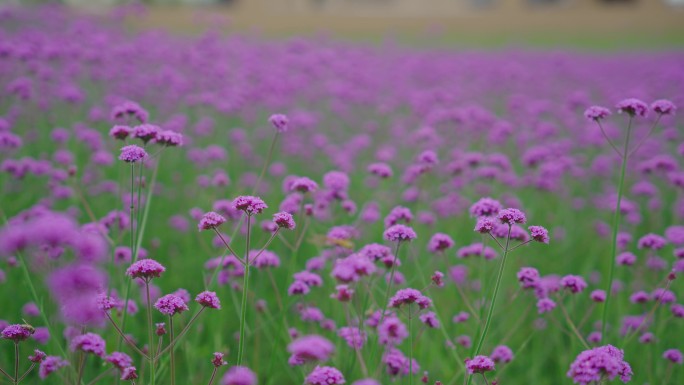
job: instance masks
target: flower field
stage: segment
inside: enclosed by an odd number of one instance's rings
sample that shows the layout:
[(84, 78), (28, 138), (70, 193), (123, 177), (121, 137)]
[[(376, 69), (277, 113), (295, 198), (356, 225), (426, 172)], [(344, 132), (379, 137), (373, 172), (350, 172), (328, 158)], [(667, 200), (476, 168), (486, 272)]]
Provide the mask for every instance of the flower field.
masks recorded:
[(623, 52), (546, 51), (516, 48), (485, 51), (344, 42), (325, 37), (266, 40), (239, 34), (182, 36), (156, 31), (134, 33), (109, 17), (77, 15), (58, 7), (0, 9), (0, 384), (112, 384), (331, 385), (610, 384), (684, 385), (684, 167), (684, 135), (677, 107), (684, 103), (684, 53), (675, 51)]

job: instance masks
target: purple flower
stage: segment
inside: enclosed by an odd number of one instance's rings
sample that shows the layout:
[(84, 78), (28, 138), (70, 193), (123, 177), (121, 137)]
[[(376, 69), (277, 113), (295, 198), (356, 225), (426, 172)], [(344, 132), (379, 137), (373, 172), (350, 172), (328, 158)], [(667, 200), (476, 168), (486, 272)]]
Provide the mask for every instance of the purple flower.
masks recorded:
[(124, 140), (132, 133), (132, 129), (130, 127), (121, 125), (116, 125), (111, 128), (109, 132), (109, 136), (114, 137), (112, 138), (120, 140)]
[(606, 298), (606, 292), (603, 290), (595, 290), (590, 293), (590, 298), (595, 302), (605, 302)]
[(16, 343), (26, 340), (34, 334), (35, 329), (27, 325), (19, 324), (13, 324), (15, 325), (10, 325), (4, 328), (1, 333), (3, 339), (7, 339), (15, 342)]
[(672, 362), (676, 364), (680, 364), (684, 363), (684, 357), (681, 351), (677, 349), (668, 349), (670, 350), (666, 350), (663, 354), (663, 358)]
[(433, 312), (427, 312), (419, 316), (419, 320), (428, 327), (431, 328), (437, 328), (441, 325), (435, 313)]
[(663, 99), (654, 101), (651, 105), (651, 109), (657, 113), (661, 115), (674, 115), (676, 110), (676, 106), (671, 101)]
[(175, 147), (183, 145), (183, 137), (180, 133), (170, 130), (160, 131), (156, 137), (155, 142), (164, 146), (169, 147)]
[(639, 239), (637, 244), (639, 249), (643, 249), (658, 250), (663, 248), (667, 243), (666, 239), (658, 235), (650, 233), (644, 236)]
[(493, 371), (495, 367), (494, 361), (490, 358), (486, 356), (482, 355), (478, 355), (471, 359), (466, 359), (466, 368), (469, 374), (480, 373), (484, 373), (489, 371)]
[(488, 197), (484, 197), (479, 200), (470, 207), (470, 214), (475, 217), (492, 216), (496, 216), (503, 207), (500, 202)]
[(168, 294), (158, 299), (154, 305), (155, 308), (163, 314), (170, 316), (181, 313), (190, 309), (183, 300), (183, 299), (176, 295), (172, 294)]
[(38, 364), (42, 362), (47, 356), (45, 353), (37, 349), (35, 349), (33, 354), (28, 357), (29, 361), (35, 364)]
[(294, 230), (296, 225), (292, 215), (286, 212), (279, 212), (273, 215), (273, 221), (278, 227), (287, 229), (288, 230)]
[(109, 362), (115, 367), (121, 370), (131, 366), (133, 362), (131, 357), (124, 353), (120, 352), (112, 352), (111, 354), (105, 357), (105, 361)]
[(493, 361), (497, 363), (506, 363), (511, 362), (514, 356), (513, 352), (508, 346), (504, 345), (500, 345), (495, 347), (490, 356)]
[(587, 119), (595, 121), (601, 120), (607, 118), (611, 114), (610, 110), (604, 107), (598, 106), (591, 106), (585, 110), (584, 115)]
[(581, 352), (570, 366), (567, 376), (572, 379), (574, 383), (582, 385), (587, 385), (593, 382), (599, 382), (606, 379), (611, 380), (619, 376), (623, 382), (628, 382), (631, 378), (633, 373), (631, 367), (624, 359), (624, 352), (610, 345), (603, 346)]
[(565, 275), (560, 281), (561, 286), (567, 289), (572, 293), (578, 293), (584, 290), (587, 286), (587, 284), (583, 278), (579, 276), (573, 275)]
[(126, 271), (126, 275), (132, 278), (140, 278), (144, 280), (149, 280), (153, 278), (159, 278), (166, 269), (162, 265), (156, 261), (151, 259), (141, 259), (130, 266)]
[(418, 237), (412, 228), (401, 224), (396, 224), (386, 229), (383, 235), (386, 240), (391, 241), (399, 242), (404, 241), (410, 241)]
[(297, 191), (303, 193), (312, 193), (318, 190), (318, 184), (312, 180), (306, 177), (298, 177), (291, 181), (290, 186), (290, 191)]
[(287, 350), (291, 355), (288, 360), (288, 363), (292, 366), (298, 366), (313, 362), (323, 362), (327, 361), (334, 351), (334, 344), (324, 337), (317, 335), (308, 335), (299, 338), (293, 341), (288, 345)]
[(71, 340), (70, 345), (70, 350), (75, 352), (75, 351), (79, 350), (86, 353), (91, 353), (95, 355), (100, 357), (104, 357), (106, 353), (105, 346), (105, 342), (103, 338), (97, 334), (93, 333), (87, 333), (82, 335), (77, 336)]
[(530, 267), (522, 267), (517, 274), (517, 278), (523, 288), (527, 289), (528, 288), (535, 288), (539, 286), (540, 280), (540, 276), (538, 270), (534, 268)]
[(201, 306), (206, 307), (213, 309), (220, 309), (221, 307), (220, 301), (215, 292), (207, 291), (203, 291), (196, 296), (195, 301), (201, 305)]
[(237, 210), (243, 211), (249, 215), (260, 214), (268, 207), (263, 200), (257, 197), (253, 196), (239, 196), (233, 200), (233, 207)]
[(121, 148), (121, 153), (118, 159), (128, 163), (132, 163), (140, 161), (146, 159), (148, 155), (146, 151), (142, 148), (138, 146), (134, 145), (129, 145)]
[(531, 226), (527, 228), (530, 232), (531, 237), (534, 241), (542, 243), (548, 244), (550, 239), (549, 237), (548, 230), (545, 228), (541, 226)]
[(367, 334), (356, 327), (341, 327), (337, 332), (339, 337), (343, 338), (347, 342), (348, 346), (353, 348), (358, 349), (362, 348), (367, 339)]
[(543, 314), (549, 312), (555, 308), (556, 307), (556, 303), (552, 300), (549, 298), (542, 298), (538, 300), (536, 305), (538, 310), (538, 314)]
[(283, 114), (274, 114), (269, 117), (269, 121), (273, 127), (275, 127), (278, 133), (283, 133), (287, 131), (288, 129), (289, 124), (289, 120), (287, 116)]
[(55, 372), (61, 368), (69, 365), (69, 362), (65, 360), (60, 357), (54, 356), (47, 356), (41, 363), (39, 369), (39, 378), (44, 379), (49, 375)]
[(123, 369), (121, 375), (120, 379), (124, 381), (132, 381), (138, 378), (137, 371), (135, 367), (134, 366), (130, 366)]
[(616, 106), (619, 112), (624, 112), (632, 116), (638, 116), (645, 117), (648, 112), (648, 105), (642, 101), (634, 98), (630, 98), (620, 101)]
[(506, 209), (500, 210), (498, 214), (498, 218), (501, 223), (511, 225), (516, 224), (525, 224), (526, 220), (525, 214), (521, 211), (517, 209), (513, 208), (508, 208)]
[(408, 375), (412, 367), (413, 370), (413, 374), (418, 373), (420, 368), (415, 358), (411, 361), (399, 350), (395, 348), (390, 348), (383, 357), (383, 362), (386, 366), (388, 374), (392, 376), (404, 376)]
[(398, 308), (404, 305), (410, 305), (416, 303), (421, 309), (425, 309), (431, 306), (432, 302), (429, 298), (423, 295), (420, 291), (415, 289), (408, 288), (398, 290), (396, 294), (391, 298), (389, 302), (389, 306)]
[(477, 219), (476, 227), (475, 225), (474, 231), (484, 234), (488, 234), (488, 233), (492, 232), (492, 230), (496, 228), (497, 225), (492, 218), (488, 217), (481, 217)]
[(227, 372), (222, 379), (221, 384), (224, 385), (257, 385), (257, 377), (252, 370), (246, 367), (242, 366), (233, 366)]
[(145, 143), (155, 140), (161, 131), (160, 127), (150, 124), (142, 124), (137, 126), (133, 127), (133, 131), (132, 136), (136, 138), (141, 139)]
[(217, 213), (212, 211), (213, 212), (208, 212), (203, 215), (198, 224), (198, 228), (200, 231), (205, 230), (209, 230), (217, 228), (222, 224), (226, 222), (226, 218)]
[(428, 243), (427, 247), (429, 251), (433, 253), (445, 251), (453, 247), (454, 243), (453, 239), (449, 235), (442, 233), (435, 233), (431, 238)]
[(213, 366), (215, 367), (219, 367), (227, 364), (227, 363), (224, 359), (224, 353), (219, 352), (215, 352), (211, 361)]
[(324, 367), (316, 366), (310, 374), (306, 377), (305, 382), (306, 385), (334, 385), (345, 384), (346, 382), (341, 372), (337, 369), (333, 367), (323, 366)]

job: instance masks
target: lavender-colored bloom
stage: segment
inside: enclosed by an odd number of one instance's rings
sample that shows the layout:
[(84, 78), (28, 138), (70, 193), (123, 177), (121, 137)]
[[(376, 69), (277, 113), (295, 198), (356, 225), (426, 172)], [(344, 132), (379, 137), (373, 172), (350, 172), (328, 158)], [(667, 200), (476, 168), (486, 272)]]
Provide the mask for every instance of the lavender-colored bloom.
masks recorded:
[(534, 268), (530, 267), (522, 267), (517, 274), (517, 278), (523, 288), (527, 289), (528, 288), (535, 288), (539, 286), (540, 280), (540, 276), (538, 270)]
[(224, 359), (224, 353), (219, 352), (215, 352), (211, 361), (212, 365), (215, 367), (221, 367), (219, 366), (227, 365), (227, 363)]
[(137, 371), (135, 367), (134, 366), (130, 366), (125, 368), (121, 371), (121, 375), (120, 379), (124, 381), (132, 381), (138, 378)]
[(44, 379), (49, 375), (55, 372), (61, 368), (69, 365), (69, 362), (65, 360), (60, 357), (54, 356), (47, 356), (41, 363), (39, 369), (39, 378)]
[(657, 250), (662, 249), (666, 245), (667, 241), (662, 237), (658, 235), (654, 234), (647, 234), (639, 239), (637, 244), (639, 249), (644, 249)]
[(651, 109), (655, 112), (661, 115), (674, 115), (677, 108), (671, 101), (664, 99), (654, 101), (651, 105)]
[(395, 348), (390, 348), (383, 357), (383, 363), (385, 363), (387, 369), (387, 373), (393, 376), (405, 376), (409, 374), (411, 369), (413, 374), (418, 373), (420, 369), (420, 367), (415, 359), (411, 361), (399, 350)]
[(439, 320), (434, 312), (427, 312), (419, 316), (419, 320), (428, 327), (431, 328), (439, 328), (440, 324)]
[(493, 349), (492, 353), (491, 353), (490, 357), (494, 362), (499, 363), (507, 363), (511, 361), (514, 357), (513, 352), (508, 346), (504, 345), (499, 345)]
[(541, 226), (532, 226), (528, 227), (529, 232), (530, 230), (530, 235), (533, 240), (537, 242), (548, 244), (550, 239), (549, 237), (548, 230)]
[(538, 300), (536, 305), (538, 310), (538, 313), (541, 314), (549, 312), (555, 308), (556, 307), (556, 303), (552, 300), (549, 298), (542, 298)]
[(263, 200), (257, 197), (253, 196), (239, 196), (233, 200), (233, 204), (234, 208), (238, 210), (243, 211), (249, 215), (260, 214), (268, 207)]
[(109, 136), (114, 137), (112, 138), (120, 140), (124, 140), (132, 133), (132, 129), (128, 126), (120, 125), (116, 125), (111, 128), (109, 132)]
[(306, 377), (305, 382), (306, 385), (334, 385), (345, 384), (346, 382), (341, 372), (337, 369), (333, 367), (323, 366), (324, 367), (316, 366), (310, 374)]
[(384, 179), (392, 177), (393, 173), (392, 167), (385, 163), (372, 163), (367, 167), (367, 171), (371, 174)]
[(16, 343), (23, 341), (27, 339), (33, 335), (35, 331), (32, 327), (28, 327), (27, 325), (19, 324), (13, 324), (15, 325), (10, 325), (4, 328), (1, 333), (3, 339), (7, 339), (15, 342)]
[(295, 191), (303, 193), (312, 193), (318, 190), (318, 184), (312, 180), (306, 177), (298, 177), (291, 181), (290, 186), (290, 191)]
[(492, 216), (496, 216), (499, 212), (503, 208), (500, 202), (488, 197), (486, 197), (479, 200), (470, 207), (470, 214), (475, 217), (481, 217), (485, 216), (487, 217)]
[(288, 345), (287, 350), (291, 355), (288, 362), (291, 366), (297, 366), (312, 362), (323, 362), (327, 361), (334, 351), (334, 344), (324, 337), (317, 335), (309, 335), (298, 338)]
[(581, 276), (571, 275), (567, 275), (562, 278), (560, 282), (561, 286), (569, 290), (572, 294), (578, 293), (582, 291), (587, 287), (587, 283), (585, 281)]
[(601, 120), (607, 118), (611, 114), (610, 110), (604, 107), (598, 106), (591, 106), (585, 110), (584, 115), (587, 119), (595, 121)]
[(421, 309), (425, 309), (431, 306), (432, 302), (429, 298), (423, 295), (419, 290), (409, 288), (407, 289), (402, 289), (398, 290), (396, 294), (390, 299), (389, 304), (390, 307), (400, 307), (406, 305), (417, 304)]
[(273, 215), (273, 221), (278, 227), (287, 229), (288, 230), (293, 230), (296, 225), (292, 215), (287, 212), (279, 212)]
[(104, 360), (112, 364), (112, 365), (120, 370), (122, 370), (128, 367), (132, 366), (133, 361), (131, 357), (124, 353), (120, 352), (112, 352), (111, 354), (106, 356)]
[(494, 370), (495, 366), (494, 362), (491, 358), (482, 355), (478, 355), (471, 359), (466, 359), (466, 367), (467, 371), (471, 374), (478, 373), (483, 373)]
[(129, 145), (121, 148), (121, 153), (118, 159), (125, 162), (130, 163), (138, 162), (147, 158), (148, 156), (147, 152), (142, 148), (138, 146), (134, 145)]
[(158, 299), (154, 305), (154, 307), (164, 315), (172, 316), (183, 312), (189, 310), (188, 306), (186, 304), (181, 297), (173, 294), (168, 294)]
[(667, 349), (663, 354), (663, 358), (675, 364), (680, 364), (684, 363), (684, 356), (680, 350), (676, 349)]
[(215, 292), (207, 291), (203, 291), (196, 296), (195, 301), (201, 305), (201, 306), (206, 307), (213, 309), (220, 309), (221, 307), (220, 301)]
[(647, 115), (649, 108), (647, 104), (640, 100), (634, 98), (631, 98), (620, 101), (616, 106), (618, 112), (624, 112), (632, 116), (637, 116), (644, 117)]
[(581, 352), (570, 366), (567, 376), (572, 379), (574, 383), (582, 385), (587, 385), (593, 382), (599, 382), (606, 379), (612, 380), (619, 376), (623, 382), (628, 382), (631, 378), (633, 373), (631, 367), (624, 359), (624, 352), (610, 345), (603, 346)]
[(153, 278), (159, 278), (166, 269), (158, 262), (154, 260), (150, 259), (141, 259), (130, 266), (126, 271), (126, 275), (132, 278), (140, 278), (144, 280), (149, 280)]
[(273, 114), (268, 119), (270, 124), (275, 128), (278, 133), (283, 133), (287, 131), (289, 126), (289, 120), (287, 116), (283, 114)]
[(86, 353), (91, 353), (95, 355), (100, 357), (104, 357), (106, 353), (105, 346), (105, 342), (103, 338), (97, 334), (93, 333), (85, 333), (87, 334), (80, 335), (72, 339), (69, 346), (71, 351), (75, 351), (79, 350)]
[[(399, 345), (404, 339), (408, 337), (408, 331), (406, 325), (400, 321), (396, 316), (387, 316), (387, 314), (382, 323), (378, 327), (379, 343), (383, 345)], [(371, 321), (373, 322), (379, 322), (379, 318), (376, 320)], [(377, 314), (378, 318), (380, 313)]]
[(625, 266), (632, 266), (636, 262), (637, 256), (632, 253), (628, 252), (624, 252), (622, 253), (617, 255), (616, 260), (617, 264)]
[(217, 213), (212, 211), (213, 212), (208, 212), (203, 215), (198, 224), (198, 228), (200, 231), (205, 230), (209, 230), (214, 229), (218, 227), (222, 224), (226, 222), (226, 218)]
[(367, 339), (367, 334), (356, 327), (341, 327), (337, 332), (339, 337), (343, 338), (349, 346), (355, 349), (359, 349), (363, 347)]
[(37, 349), (35, 349), (33, 354), (28, 357), (29, 361), (35, 364), (40, 364), (47, 356), (45, 353)]
[(449, 249), (453, 247), (454, 243), (453, 239), (448, 235), (443, 233), (435, 233), (431, 238), (429, 242), (427, 247), (430, 252), (434, 253), (438, 252), (442, 252)]
[(606, 298), (606, 292), (603, 290), (595, 290), (590, 293), (590, 298), (595, 302), (605, 302)]
[(526, 218), (524, 213), (518, 209), (512, 208), (508, 208), (506, 209), (500, 210), (498, 214), (498, 218), (501, 223), (511, 225), (516, 224), (522, 224), (526, 222)]
[(150, 124), (143, 124), (133, 127), (133, 131), (132, 136), (141, 140), (145, 143), (156, 140), (157, 136), (160, 134), (161, 130), (158, 126)]
[(224, 376), (221, 381), (221, 385), (257, 385), (257, 377), (255, 373), (247, 367), (241, 366), (232, 366)]
[(156, 136), (155, 141), (157, 143), (167, 147), (175, 147), (183, 145), (183, 136), (179, 133), (174, 131), (168, 130), (164, 130), (166, 131), (162, 131)]
[(385, 230), (384, 234), (384, 238), (389, 241), (399, 242), (404, 241), (410, 241), (418, 237), (412, 228), (401, 224), (397, 224), (392, 226)]

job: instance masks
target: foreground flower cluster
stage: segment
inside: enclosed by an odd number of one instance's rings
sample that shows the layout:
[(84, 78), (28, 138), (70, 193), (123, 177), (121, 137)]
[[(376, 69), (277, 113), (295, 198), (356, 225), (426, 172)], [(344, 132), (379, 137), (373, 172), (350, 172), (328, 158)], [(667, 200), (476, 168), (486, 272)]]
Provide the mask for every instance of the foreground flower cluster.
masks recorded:
[[(684, 139), (676, 107), (684, 102), (684, 57), (677, 53), (649, 53), (647, 58), (624, 54), (539, 53), (516, 51), (486, 53), (421, 50), (394, 46), (366, 47), (319, 39), (270, 42), (208, 32), (200, 37), (182, 38), (156, 32), (129, 34), (119, 23), (69, 13), (58, 7), (6, 8), (0, 12), (0, 284), (2, 290), (0, 376), (9, 383), (86, 384), (112, 383), (241, 385), (296, 384), (316, 385), (569, 383), (592, 385), (614, 382), (684, 384), (680, 274), (684, 273), (684, 169)], [(119, 8), (119, 17), (138, 8)]]

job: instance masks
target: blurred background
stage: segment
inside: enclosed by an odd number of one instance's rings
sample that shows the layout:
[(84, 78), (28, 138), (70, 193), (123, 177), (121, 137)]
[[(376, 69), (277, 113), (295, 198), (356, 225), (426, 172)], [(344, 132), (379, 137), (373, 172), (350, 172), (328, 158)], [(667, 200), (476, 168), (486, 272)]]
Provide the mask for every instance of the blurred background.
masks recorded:
[(322, 34), (344, 39), (377, 41), (390, 39), (422, 45), (462, 45), (476, 47), (511, 45), (528, 45), (552, 47), (573, 46), (598, 49), (661, 48), (684, 45), (684, 0), (150, 0), (133, 2), (122, 0), (67, 0), (53, 1), (25, 0), (12, 2), (21, 4), (52, 3), (63, 3), (87, 12), (102, 12), (113, 9), (126, 16), (132, 28), (161, 28), (184, 33), (198, 33), (210, 28), (228, 31), (237, 31), (277, 38), (301, 35)]

